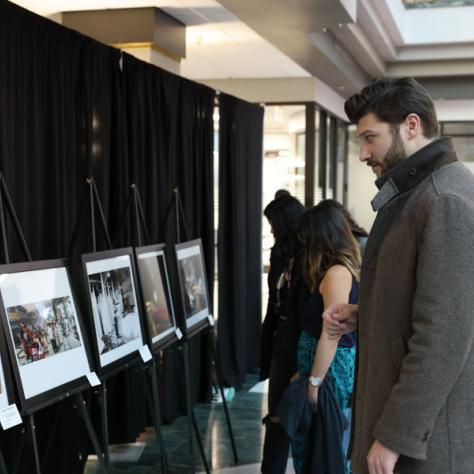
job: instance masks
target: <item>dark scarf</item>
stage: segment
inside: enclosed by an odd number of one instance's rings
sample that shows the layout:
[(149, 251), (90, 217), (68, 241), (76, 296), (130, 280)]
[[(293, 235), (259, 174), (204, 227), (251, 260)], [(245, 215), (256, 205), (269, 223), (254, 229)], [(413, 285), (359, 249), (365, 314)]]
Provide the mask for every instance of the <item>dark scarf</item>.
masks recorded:
[(379, 191), (372, 201), (373, 211), (377, 211), (395, 196), (412, 188), (417, 185), (436, 170), (450, 163), (458, 161), (457, 155), (450, 137), (444, 137), (431, 142), (408, 158), (399, 163), (378, 179), (375, 183)]

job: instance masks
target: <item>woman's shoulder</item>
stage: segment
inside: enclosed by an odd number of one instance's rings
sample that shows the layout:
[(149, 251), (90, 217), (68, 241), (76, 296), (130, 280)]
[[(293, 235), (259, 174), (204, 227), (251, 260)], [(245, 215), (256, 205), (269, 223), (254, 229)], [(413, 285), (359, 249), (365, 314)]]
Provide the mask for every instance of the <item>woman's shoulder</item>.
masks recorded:
[(323, 282), (326, 278), (330, 279), (345, 278), (352, 278), (352, 275), (350, 271), (346, 266), (338, 264), (332, 266), (327, 269), (323, 278)]
[(323, 291), (325, 287), (329, 287), (334, 285), (338, 285), (342, 283), (352, 284), (352, 275), (348, 268), (343, 265), (336, 264), (328, 268), (323, 277), (320, 284), (320, 291)]

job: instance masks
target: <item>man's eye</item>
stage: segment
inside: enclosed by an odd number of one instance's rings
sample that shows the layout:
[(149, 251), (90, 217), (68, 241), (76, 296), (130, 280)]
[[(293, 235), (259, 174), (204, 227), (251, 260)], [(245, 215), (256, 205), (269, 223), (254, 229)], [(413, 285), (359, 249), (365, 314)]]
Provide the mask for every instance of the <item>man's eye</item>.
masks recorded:
[(370, 143), (374, 142), (373, 141), (374, 136), (372, 135), (367, 135), (365, 138), (366, 142)]

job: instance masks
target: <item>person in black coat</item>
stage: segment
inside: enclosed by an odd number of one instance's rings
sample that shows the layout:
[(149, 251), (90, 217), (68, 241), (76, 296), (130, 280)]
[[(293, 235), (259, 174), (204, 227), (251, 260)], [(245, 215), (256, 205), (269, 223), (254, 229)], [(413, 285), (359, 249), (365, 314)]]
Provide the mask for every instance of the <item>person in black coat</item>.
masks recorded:
[(297, 342), (299, 335), (298, 307), (304, 304), (309, 294), (303, 279), (299, 274), (299, 244), (296, 236), (297, 222), (306, 209), (297, 199), (289, 195), (282, 195), (275, 199), (265, 208), (264, 213), (270, 223), (275, 240), (270, 257), (270, 268), (268, 277), (269, 297), (265, 319), (262, 326), (260, 375), (262, 380), (269, 378), (268, 414), (263, 421), (266, 426), (263, 457), (261, 471), (265, 474), (278, 474), (285, 473), (290, 443), (287, 436), (281, 427), (275, 410), (283, 393), (289, 384), (292, 375), (296, 372), (297, 350)]

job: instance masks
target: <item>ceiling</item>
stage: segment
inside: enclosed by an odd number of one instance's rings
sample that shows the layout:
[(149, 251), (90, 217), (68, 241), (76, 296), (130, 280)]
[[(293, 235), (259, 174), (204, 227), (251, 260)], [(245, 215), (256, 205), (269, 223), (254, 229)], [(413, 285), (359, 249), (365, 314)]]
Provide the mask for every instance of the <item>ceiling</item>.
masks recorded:
[[(347, 96), (355, 92), (372, 79), (383, 76), (414, 76), (420, 78), (444, 78), (452, 86), (457, 77), (474, 77), (474, 6), (450, 8), (406, 9), (401, 0), (346, 0), (294, 0), (290, 2), (282, 0), (219, 0), (221, 4), (260, 34), (264, 38), (276, 46), (314, 76), (318, 77), (342, 95)], [(357, 5), (355, 19), (348, 12), (347, 4)], [(271, 17), (263, 13), (272, 9)]]
[[(431, 8), (406, 8), (402, 0), (140, 0), (16, 0), (17, 4), (42, 15), (58, 19), (57, 13), (64, 11), (155, 6), (164, 10), (187, 26), (187, 54), (181, 65), (182, 74), (195, 80), (206, 79), (317, 77), (339, 94), (346, 97), (368, 83), (371, 79), (387, 75), (417, 77), (429, 87), (434, 87), (439, 98), (462, 99), (474, 99), (474, 6), (435, 7), (434, 3), (453, 4), (455, 0), (426, 0), (421, 4), (431, 4)], [(464, 4), (471, 4), (474, 0), (462, 0)], [(417, 0), (404, 0), (413, 3)]]
[(61, 21), (60, 12), (145, 7), (154, 6), (165, 11), (170, 15), (186, 25), (186, 57), (181, 64), (181, 74), (195, 80), (206, 79), (307, 77), (311, 75), (293, 60), (287, 56), (214, 0), (14, 0), (15, 3), (29, 10), (57, 21)]

